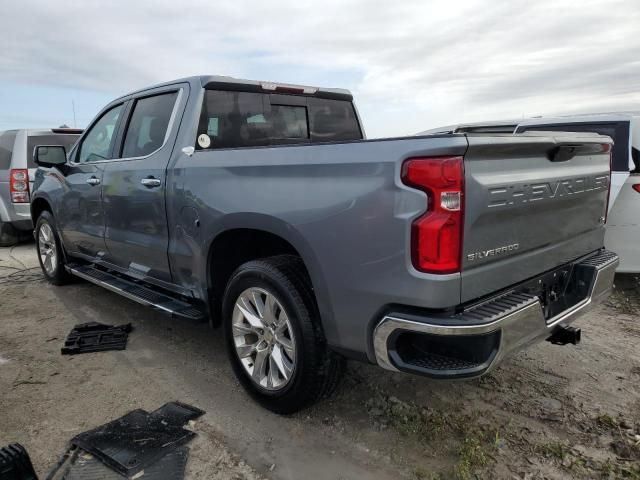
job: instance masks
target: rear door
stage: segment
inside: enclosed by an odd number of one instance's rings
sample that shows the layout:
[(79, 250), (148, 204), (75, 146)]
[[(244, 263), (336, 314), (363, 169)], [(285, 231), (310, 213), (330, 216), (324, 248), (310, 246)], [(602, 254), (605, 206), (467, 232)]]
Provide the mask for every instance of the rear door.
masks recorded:
[(103, 204), (105, 215), (105, 240), (108, 251), (107, 261), (125, 270), (133, 277), (171, 282), (171, 277), (167, 252), (169, 238), (165, 202), (166, 180), (166, 169), (172, 154), (181, 117), (185, 106), (187, 84), (149, 91), (133, 99), (126, 125), (123, 129), (118, 142), (119, 158), (105, 166), (103, 181)]
[(595, 251), (603, 246), (604, 228), (609, 181), (609, 158), (610, 140), (604, 136), (580, 134), (563, 134), (553, 138), (545, 134), (531, 133), (522, 135), (486, 137), (468, 134), (469, 148), (465, 156), (465, 220), (462, 271), (462, 301), (468, 301), (502, 289)]

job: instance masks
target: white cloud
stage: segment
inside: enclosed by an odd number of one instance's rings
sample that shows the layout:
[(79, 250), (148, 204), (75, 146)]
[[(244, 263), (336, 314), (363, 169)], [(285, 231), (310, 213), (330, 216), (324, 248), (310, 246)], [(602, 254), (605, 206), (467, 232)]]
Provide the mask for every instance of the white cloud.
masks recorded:
[(156, 82), (193, 74), (225, 74), (288, 82), (301, 79), (315, 84), (314, 76), (322, 76), (322, 84), (353, 89), (370, 136), (405, 134), (439, 125), (457, 122), (575, 111), (640, 108), (640, 61), (636, 55), (640, 48), (640, 4), (635, 0), (587, 1), (479, 1), (410, 0), (399, 2), (361, 0), (212, 2), (208, 1), (127, 1), (71, 2), (27, 1), (6, 3), (3, 7), (3, 37), (9, 39), (0, 58), (0, 81), (24, 82), (121, 93)]

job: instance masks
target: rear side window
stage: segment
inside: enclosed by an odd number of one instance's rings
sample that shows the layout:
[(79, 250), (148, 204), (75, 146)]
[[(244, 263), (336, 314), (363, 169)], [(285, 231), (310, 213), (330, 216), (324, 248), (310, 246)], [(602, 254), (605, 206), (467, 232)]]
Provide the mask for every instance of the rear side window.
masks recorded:
[(177, 96), (177, 92), (157, 95), (136, 100), (132, 115), (126, 133), (122, 154), (123, 158), (141, 157), (146, 156), (156, 151), (163, 145)]
[(27, 140), (27, 162), (28, 168), (36, 168), (37, 166), (33, 160), (33, 152), (35, 147), (39, 145), (62, 146), (65, 148), (66, 153), (69, 153), (72, 147), (78, 139), (79, 135), (63, 134), (53, 134), (49, 135), (41, 135), (29, 136)]
[(197, 149), (228, 148), (345, 140), (357, 140), (362, 138), (357, 118), (351, 102), (291, 95), (272, 95), (264, 93), (207, 90), (205, 94), (196, 144)]
[(17, 130), (12, 130), (10, 131), (5, 131), (0, 133), (0, 170), (6, 170), (10, 169), (15, 140), (17, 134)]
[(602, 123), (574, 123), (525, 126), (518, 127), (517, 133), (528, 131), (554, 131), (577, 132), (590, 132), (608, 136), (614, 140), (614, 144), (612, 152), (612, 171), (618, 171), (629, 172), (629, 122), (604, 122)]

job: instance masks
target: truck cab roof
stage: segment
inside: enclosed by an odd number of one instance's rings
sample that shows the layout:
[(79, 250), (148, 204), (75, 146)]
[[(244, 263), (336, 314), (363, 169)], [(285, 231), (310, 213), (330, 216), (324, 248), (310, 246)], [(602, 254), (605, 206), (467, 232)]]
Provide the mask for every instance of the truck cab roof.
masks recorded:
[(340, 88), (330, 88), (291, 84), (269, 81), (261, 81), (257, 80), (241, 79), (229, 76), (217, 75), (200, 75), (198, 76), (191, 76), (164, 82), (128, 93), (120, 97), (121, 98), (140, 93), (157, 88), (180, 83), (188, 83), (195, 88), (212, 88), (224, 86), (227, 89), (235, 87), (242, 90), (271, 91), (275, 93), (305, 94), (351, 101), (354, 98), (349, 90)]

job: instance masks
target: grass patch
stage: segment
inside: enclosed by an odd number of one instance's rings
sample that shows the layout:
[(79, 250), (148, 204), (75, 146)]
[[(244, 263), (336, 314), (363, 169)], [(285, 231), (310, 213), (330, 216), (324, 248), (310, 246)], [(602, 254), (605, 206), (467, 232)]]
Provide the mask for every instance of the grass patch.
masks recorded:
[(560, 461), (564, 460), (569, 452), (569, 447), (559, 442), (550, 442), (545, 444), (541, 444), (536, 447), (536, 451), (540, 454), (544, 456), (556, 459)]
[(622, 464), (611, 462), (611, 460), (607, 460), (606, 462), (598, 463), (594, 464), (594, 469), (600, 476), (600, 478), (609, 479), (613, 479), (640, 480), (640, 466), (636, 464)]
[(415, 480), (442, 480), (442, 476), (438, 473), (428, 471), (421, 467), (417, 467), (413, 470), (412, 475)]
[(475, 437), (468, 438), (465, 438), (458, 452), (459, 456), (459, 459), (454, 471), (456, 479), (461, 480), (470, 480), (474, 471), (478, 468), (486, 466), (488, 462), (488, 456), (483, 443), (481, 440)]
[(596, 423), (600, 426), (609, 429), (617, 429), (618, 427), (618, 423), (614, 418), (607, 414), (603, 414), (596, 417)]
[[(489, 451), (497, 449), (502, 442), (499, 431), (494, 428), (483, 427), (479, 422), (480, 412), (469, 414), (453, 411), (444, 412), (419, 406), (413, 403), (404, 402), (394, 397), (386, 397), (380, 394), (367, 401), (366, 407), (373, 420), (382, 425), (390, 427), (402, 436), (413, 437), (422, 445), (429, 443), (436, 444), (438, 449), (445, 449), (456, 454), (458, 458), (452, 475), (459, 480), (471, 479), (474, 471), (489, 464)], [(413, 471), (413, 477), (418, 480), (443, 478), (439, 474), (431, 473), (419, 468)], [(451, 472), (444, 476), (450, 478)]]

